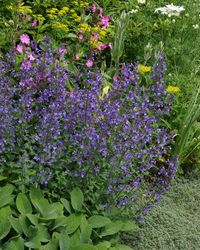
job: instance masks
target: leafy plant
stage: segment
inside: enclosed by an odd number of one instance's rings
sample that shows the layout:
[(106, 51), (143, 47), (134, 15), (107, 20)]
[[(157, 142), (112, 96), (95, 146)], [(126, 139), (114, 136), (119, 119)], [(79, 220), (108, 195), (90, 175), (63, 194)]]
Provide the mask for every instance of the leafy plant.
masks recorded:
[(18, 193), (15, 198), (13, 194), (14, 188), (12, 185), (8, 185), (0, 187), (0, 247), (3, 249), (14, 249), (19, 250), (24, 249), (57, 250), (55, 249), (66, 250), (94, 250), (117, 249), (131, 249), (124, 245), (120, 245), (117, 241), (113, 241), (120, 232), (135, 230), (135, 222), (125, 221), (111, 221), (108, 217), (97, 215), (93, 215), (89, 217), (83, 213), (81, 208), (84, 202), (83, 195), (80, 189), (74, 189), (71, 193), (71, 203), (65, 199), (63, 199), (59, 202), (50, 203), (43, 195), (39, 189), (31, 188), (28, 197), (23, 193)]

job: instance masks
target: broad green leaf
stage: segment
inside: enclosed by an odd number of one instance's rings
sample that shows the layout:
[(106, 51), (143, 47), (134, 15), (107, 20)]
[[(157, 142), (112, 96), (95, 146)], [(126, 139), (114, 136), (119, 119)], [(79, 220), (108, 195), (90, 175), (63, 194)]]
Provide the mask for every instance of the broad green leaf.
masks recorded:
[(30, 203), (28, 199), (25, 195), (26, 194), (20, 193), (19, 193), (16, 199), (16, 204), (18, 211), (22, 214), (31, 214), (32, 212), (32, 208)]
[(70, 215), (72, 213), (70, 205), (70, 202), (67, 200), (63, 198), (61, 198), (61, 201), (65, 208), (69, 213)]
[(66, 230), (67, 234), (70, 234), (76, 231), (79, 226), (80, 226), (82, 218), (82, 215), (71, 214), (71, 215), (67, 217), (66, 224)]
[(123, 222), (121, 221), (115, 221), (117, 222), (113, 222), (105, 226), (105, 229), (103, 231), (100, 235), (102, 237), (115, 234), (119, 232), (120, 232), (123, 227)]
[(59, 202), (54, 202), (56, 203), (49, 204), (49, 205), (43, 213), (43, 215), (46, 220), (50, 220), (58, 218), (58, 217), (63, 215), (63, 205)]
[(5, 176), (0, 175), (0, 181), (7, 179), (7, 177)]
[(79, 244), (76, 246), (71, 248), (71, 250), (97, 250), (99, 249), (95, 246), (88, 244), (87, 244), (81, 243), (83, 244)]
[(72, 235), (70, 238), (70, 245), (74, 247), (79, 244), (80, 244), (80, 229), (78, 228)]
[(63, 230), (59, 236), (59, 244), (60, 250), (69, 250), (70, 248), (70, 240), (68, 234), (64, 231)]
[(7, 206), (0, 209), (0, 240), (1, 240), (10, 232), (11, 226), (9, 219), (9, 218), (11, 214), (11, 210), (9, 206)]
[(26, 216), (22, 214), (19, 216), (19, 221), (21, 225), (21, 227), (23, 231), (23, 232), (27, 237), (28, 233), (28, 226), (29, 226), (26, 220)]
[(88, 221), (92, 226), (92, 228), (98, 228), (106, 226), (106, 225), (111, 223), (111, 220), (109, 218), (102, 216), (98, 215), (95, 215), (91, 216), (88, 220)]
[(13, 190), (13, 186), (8, 184), (8, 185), (5, 186), (0, 188), (0, 208), (6, 205), (11, 203), (13, 200), (13, 196), (12, 194)]
[(133, 250), (133, 248), (131, 248), (128, 246), (122, 244), (118, 244), (113, 248), (109, 248), (112, 250)]
[(23, 230), (22, 229), (21, 223), (20, 222), (18, 218), (14, 218), (13, 216), (10, 216), (9, 220), (13, 229), (20, 235), (21, 235)]
[(30, 198), (33, 205), (44, 217), (44, 215), (49, 206), (49, 204), (48, 200), (44, 198), (42, 192), (39, 190), (35, 188), (31, 188), (30, 193)]
[(21, 238), (14, 239), (7, 243), (5, 247), (6, 250), (24, 250), (24, 242), (23, 238), (19, 237)]
[(81, 211), (84, 200), (84, 197), (82, 191), (81, 192), (80, 188), (76, 188), (70, 193), (71, 199), (71, 203), (74, 210)]
[(136, 229), (136, 225), (134, 221), (123, 221), (123, 226), (121, 230), (122, 231), (135, 231)]
[(50, 240), (48, 244), (44, 245), (41, 249), (42, 250), (57, 250), (58, 248), (58, 240), (57, 239), (54, 239)]
[(33, 225), (37, 226), (38, 224), (38, 217), (36, 215), (32, 214), (26, 214), (26, 216)]
[(54, 225), (53, 230), (57, 229), (55, 228), (66, 226), (68, 222), (68, 220), (66, 216), (61, 216), (57, 218), (56, 218), (54, 222)]
[(81, 233), (80, 237), (81, 243), (89, 243), (90, 241), (90, 239), (92, 231), (92, 227), (88, 222), (85, 217), (83, 217), (81, 223), (80, 227)]
[(105, 242), (102, 242), (97, 245), (96, 246), (98, 250), (105, 250), (110, 249), (111, 243), (107, 241), (103, 241)]

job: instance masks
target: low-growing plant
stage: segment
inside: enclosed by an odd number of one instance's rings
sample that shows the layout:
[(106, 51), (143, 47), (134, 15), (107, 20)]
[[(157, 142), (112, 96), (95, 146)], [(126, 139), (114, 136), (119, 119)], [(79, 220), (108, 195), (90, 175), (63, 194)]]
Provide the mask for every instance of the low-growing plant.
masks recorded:
[(70, 201), (63, 198), (58, 202), (51, 203), (45, 198), (39, 189), (31, 188), (28, 196), (21, 192), (14, 196), (14, 187), (11, 185), (0, 186), (0, 245), (1, 249), (9, 250), (18, 249), (16, 250), (27, 249), (54, 250), (58, 249), (63, 250), (104, 250), (108, 249), (117, 250), (132, 249), (127, 246), (119, 244), (117, 236), (120, 232), (135, 230), (135, 223), (130, 221), (125, 221), (119, 220), (111, 221), (108, 217), (96, 214), (89, 216), (85, 214), (82, 208), (84, 200), (83, 194), (80, 189), (74, 189), (70, 194), (71, 198)]

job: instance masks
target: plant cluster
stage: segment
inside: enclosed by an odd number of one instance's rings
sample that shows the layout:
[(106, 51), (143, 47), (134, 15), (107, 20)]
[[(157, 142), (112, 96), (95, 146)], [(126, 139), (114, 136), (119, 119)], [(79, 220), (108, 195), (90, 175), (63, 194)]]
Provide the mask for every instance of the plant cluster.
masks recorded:
[[(153, 67), (153, 72), (148, 77), (146, 85), (141, 85), (140, 74), (144, 74), (139, 66), (140, 73), (137, 64), (124, 65), (117, 76), (115, 76), (111, 86), (102, 88), (102, 76), (97, 70), (84, 70), (77, 76), (71, 76), (66, 67), (67, 63), (64, 58), (65, 49), (52, 49), (48, 38), (40, 46), (34, 42), (30, 43), (29, 37), (25, 35), (21, 37), (22, 43), (22, 51), (17, 51), (7, 54), (7, 58), (1, 61), (1, 93), (5, 99), (1, 111), (1, 140), (2, 172), (9, 176), (10, 180), (21, 182), (21, 175), (25, 173), (28, 186), (31, 182), (50, 186), (48, 187), (55, 191), (61, 193), (72, 188), (72, 184), (83, 189), (91, 206), (95, 204), (103, 205), (107, 207), (127, 207), (143, 193), (152, 200), (158, 201), (160, 197), (170, 186), (170, 182), (174, 177), (177, 170), (177, 159), (170, 156), (171, 145), (173, 141), (173, 135), (159, 125), (159, 120), (166, 116), (171, 108), (172, 95), (167, 94), (164, 82), (164, 75), (166, 67), (163, 53), (159, 56), (158, 61)], [(18, 176), (15, 175), (22, 155), (28, 156), (30, 170), (18, 169)], [(10, 158), (14, 158), (17, 167), (10, 168), (6, 166)], [(150, 200), (146, 198), (146, 203)]]

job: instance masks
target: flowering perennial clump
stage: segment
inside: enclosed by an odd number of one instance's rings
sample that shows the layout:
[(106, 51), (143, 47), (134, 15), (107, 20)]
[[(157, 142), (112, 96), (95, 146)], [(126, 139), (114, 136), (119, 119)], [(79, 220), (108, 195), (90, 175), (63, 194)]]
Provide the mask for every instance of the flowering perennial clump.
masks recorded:
[(161, 7), (156, 9), (155, 12), (159, 12), (164, 15), (167, 15), (168, 17), (175, 16), (179, 16), (181, 12), (185, 10), (186, 9), (182, 6), (178, 6), (171, 4), (166, 5), (165, 7)]
[[(170, 186), (170, 181), (175, 177), (177, 158), (169, 157), (174, 135), (168, 133), (167, 129), (158, 126), (159, 120), (169, 113), (171, 106), (171, 95), (166, 94), (166, 88), (163, 82), (166, 68), (163, 54), (159, 57), (157, 62), (152, 69), (152, 74), (149, 79), (150, 85), (145, 87), (140, 84), (140, 77), (137, 64), (124, 65), (119, 74), (113, 81), (111, 87), (103, 86), (101, 74), (94, 70), (80, 70), (79, 76), (73, 77), (66, 69), (67, 63), (64, 58), (65, 50), (52, 49), (48, 37), (43, 45), (38, 46), (35, 42), (31, 42), (31, 46), (24, 49), (24, 57), (17, 51), (7, 55), (7, 60), (0, 59), (1, 72), (0, 93), (2, 102), (0, 112), (0, 128), (1, 132), (0, 143), (0, 152), (2, 156), (11, 144), (13, 153), (16, 145), (23, 148), (27, 140), (31, 141), (31, 159), (35, 164), (35, 175), (30, 178), (45, 185), (50, 185), (57, 180), (55, 172), (64, 178), (63, 185), (70, 190), (72, 182), (77, 184), (90, 197), (97, 193), (96, 199), (106, 206), (125, 206), (138, 199), (139, 195), (144, 194), (152, 200), (159, 200), (161, 196)], [(30, 59), (30, 53), (34, 59)]]

